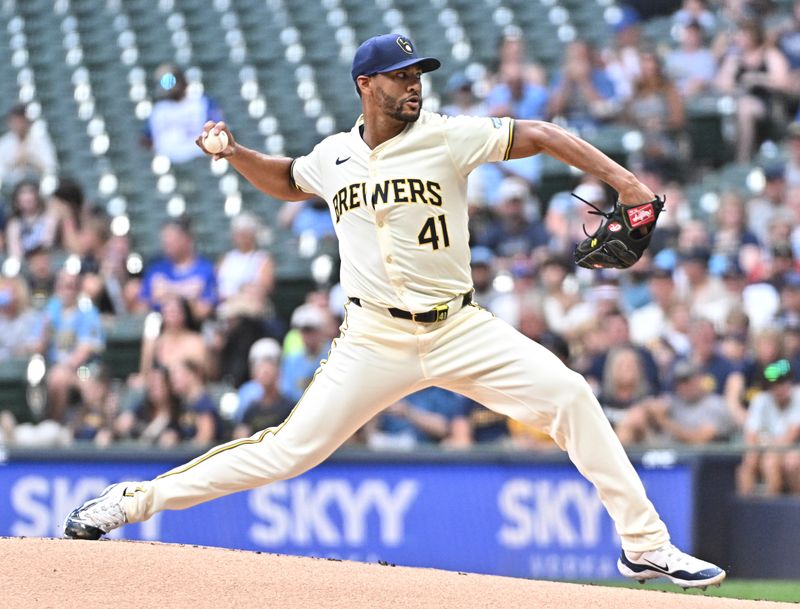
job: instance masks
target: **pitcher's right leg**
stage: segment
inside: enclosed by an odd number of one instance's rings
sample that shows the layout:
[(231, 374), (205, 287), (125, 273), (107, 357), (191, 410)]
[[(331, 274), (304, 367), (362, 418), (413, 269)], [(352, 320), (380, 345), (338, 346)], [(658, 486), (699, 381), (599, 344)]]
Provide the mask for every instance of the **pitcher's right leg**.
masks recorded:
[[(328, 360), (321, 365), (308, 389), (288, 417), (280, 426), (260, 431), (249, 438), (233, 441), (214, 448), (203, 455), (150, 481), (122, 484), (110, 488), (100, 497), (86, 503), (67, 517), (65, 532), (68, 536), (96, 538), (121, 524), (143, 521), (162, 510), (187, 508), (218, 497), (296, 476), (320, 463), (365, 423), (386, 406), (415, 390), (422, 377), (414, 336), (394, 335), (382, 338), (380, 320), (370, 319), (373, 313), (357, 309), (349, 313), (351, 328), (343, 327), (343, 335), (335, 341)], [(113, 514), (115, 502), (122, 506), (123, 516)]]

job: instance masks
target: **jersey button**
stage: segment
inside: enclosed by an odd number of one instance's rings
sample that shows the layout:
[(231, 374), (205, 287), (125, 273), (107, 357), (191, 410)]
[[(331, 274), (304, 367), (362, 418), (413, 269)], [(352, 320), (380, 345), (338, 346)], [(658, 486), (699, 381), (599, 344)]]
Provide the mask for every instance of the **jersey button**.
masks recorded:
[(378, 224), (378, 227), (383, 227), (384, 225), (385, 224), (381, 221), (380, 221), (376, 224)]
[(391, 255), (387, 255), (389, 256), (386, 256), (386, 261), (387, 263), (391, 263), (393, 259)]

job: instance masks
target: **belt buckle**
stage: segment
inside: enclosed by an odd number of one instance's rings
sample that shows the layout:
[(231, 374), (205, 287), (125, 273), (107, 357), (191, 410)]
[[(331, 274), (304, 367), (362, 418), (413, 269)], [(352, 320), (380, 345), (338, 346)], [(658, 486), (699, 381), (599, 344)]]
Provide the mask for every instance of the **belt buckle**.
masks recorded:
[(449, 308), (447, 304), (442, 304), (434, 307), (433, 311), (436, 313), (435, 317), (437, 322), (443, 321), (447, 319), (449, 312)]

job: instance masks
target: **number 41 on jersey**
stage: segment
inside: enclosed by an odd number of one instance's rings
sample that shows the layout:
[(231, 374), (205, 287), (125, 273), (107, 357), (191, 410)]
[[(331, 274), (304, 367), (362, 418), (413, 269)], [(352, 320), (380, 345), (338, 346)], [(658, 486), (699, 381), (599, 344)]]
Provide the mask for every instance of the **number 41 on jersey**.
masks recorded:
[[(446, 216), (444, 214), (434, 217), (429, 217), (424, 223), (418, 237), (419, 245), (431, 244), (433, 250), (439, 249), (440, 245), (440, 230), (443, 247), (449, 247), (450, 243), (446, 222)], [(438, 223), (440, 228), (437, 228), (437, 219)]]

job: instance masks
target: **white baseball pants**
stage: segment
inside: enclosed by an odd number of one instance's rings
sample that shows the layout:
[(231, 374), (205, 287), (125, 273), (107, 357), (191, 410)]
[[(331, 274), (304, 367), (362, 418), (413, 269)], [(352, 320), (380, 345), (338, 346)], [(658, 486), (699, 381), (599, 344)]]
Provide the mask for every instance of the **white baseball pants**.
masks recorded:
[(638, 552), (654, 549), (668, 543), (669, 535), (587, 382), (545, 349), (480, 307), (468, 305), (442, 322), (423, 324), (391, 317), (387, 312), (348, 303), (340, 335), (300, 401), (281, 426), (260, 431), (249, 438), (222, 444), (188, 463), (140, 485), (122, 504), (129, 522), (143, 521), (162, 510), (187, 508), (218, 497), (296, 476), (320, 463), (377, 413), (409, 393), (434, 385), (463, 394), (500, 413), (548, 432), (583, 474), (596, 487), (626, 550)]

